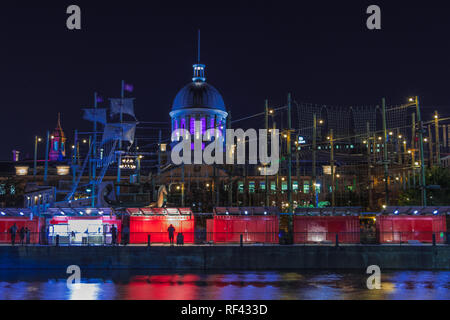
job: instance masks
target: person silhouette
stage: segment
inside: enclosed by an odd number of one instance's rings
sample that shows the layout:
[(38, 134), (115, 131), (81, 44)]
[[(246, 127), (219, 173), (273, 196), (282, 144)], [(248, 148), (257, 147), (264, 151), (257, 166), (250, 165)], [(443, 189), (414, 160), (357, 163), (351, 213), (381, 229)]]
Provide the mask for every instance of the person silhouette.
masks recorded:
[(169, 241), (171, 245), (173, 245), (174, 239), (175, 228), (174, 228), (172, 224), (170, 224), (170, 225), (167, 230), (168, 230), (169, 237)]
[(25, 232), (26, 232), (24, 227), (22, 226), (19, 231), (20, 242), (22, 246), (23, 244), (24, 246)]
[(15, 243), (15, 240), (17, 229), (16, 223), (14, 223), (13, 226), (10, 227), (9, 231), (11, 235), (11, 243), (14, 247)]

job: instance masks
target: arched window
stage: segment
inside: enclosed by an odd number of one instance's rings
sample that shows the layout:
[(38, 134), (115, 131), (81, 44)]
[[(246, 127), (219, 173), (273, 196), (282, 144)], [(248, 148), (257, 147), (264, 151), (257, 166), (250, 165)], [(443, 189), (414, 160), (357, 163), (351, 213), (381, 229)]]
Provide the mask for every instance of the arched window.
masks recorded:
[(201, 120), (201, 134), (204, 134), (206, 129), (206, 121), (204, 117), (202, 117)]
[(192, 136), (195, 132), (195, 117), (191, 116), (190, 121), (190, 132)]

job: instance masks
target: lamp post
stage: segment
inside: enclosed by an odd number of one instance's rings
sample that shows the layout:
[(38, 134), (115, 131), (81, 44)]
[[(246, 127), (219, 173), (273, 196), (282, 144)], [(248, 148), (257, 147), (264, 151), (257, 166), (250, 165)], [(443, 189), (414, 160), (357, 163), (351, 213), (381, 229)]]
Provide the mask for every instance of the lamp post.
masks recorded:
[(45, 162), (44, 179), (45, 184), (47, 182), (48, 170), (48, 162), (49, 148), (50, 138), (49, 131), (47, 131), (46, 145)]
[(416, 107), (416, 111), (417, 119), (419, 126), (418, 130), (419, 140), (418, 138), (419, 145), (420, 167), (421, 172), (420, 177), (420, 182), (422, 201), (422, 206), (427, 206), (426, 191), (425, 169), (424, 162), (424, 158), (423, 141), (424, 143), (423, 134), (423, 123), (421, 117), (419, 102), (419, 98), (420, 97), (416, 96), (414, 98), (410, 98), (409, 101), (414, 103)]
[(388, 166), (389, 162), (388, 157), (388, 137), (387, 133), (386, 112), (386, 107), (385, 98), (382, 98), (382, 110), (383, 132), (383, 157), (384, 175), (385, 197), (385, 205), (388, 206), (389, 204), (389, 174), (388, 170), (389, 170)]
[[(371, 155), (372, 151), (370, 150), (372, 149), (370, 139), (371, 141), (370, 130), (370, 123), (366, 121), (366, 129), (367, 135), (366, 139), (367, 145), (367, 160), (368, 166), (367, 164), (368, 174), (368, 191), (369, 195), (368, 199), (369, 203), (369, 208), (373, 208), (373, 182), (371, 170)], [(376, 141), (374, 141), (372, 146), (375, 146)]]
[(36, 136), (35, 135), (35, 139), (34, 154), (34, 166), (33, 175), (35, 179), (37, 172), (37, 154), (38, 142), (41, 142), (42, 139), (40, 137)]
[(435, 133), (435, 137), (436, 155), (436, 163), (439, 167), (441, 163), (440, 149), (440, 145), (439, 126), (439, 116), (437, 111), (435, 111), (434, 117)]
[(330, 156), (331, 172), (332, 184), (331, 193), (332, 191), (332, 206), (334, 209), (335, 205), (335, 172), (334, 149), (334, 140), (333, 129), (331, 129), (330, 132), (330, 145), (331, 149)]
[[(317, 178), (316, 173), (317, 175), (316, 165), (317, 159), (316, 155), (317, 149), (317, 129), (318, 125), (321, 125), (325, 122), (321, 119), (317, 120), (317, 116), (315, 112), (313, 115), (313, 127), (312, 140), (313, 138), (312, 145), (312, 180), (313, 192), (315, 195), (316, 182)], [(316, 208), (318, 205), (318, 203), (316, 203)]]
[[(269, 119), (268, 121), (269, 114), (269, 110), (268, 101), (266, 98), (265, 103), (265, 127), (267, 136), (268, 136), (269, 126)], [(269, 201), (268, 194), (269, 196), (268, 185), (268, 177), (266, 173), (265, 178), (265, 195), (264, 193), (265, 199), (265, 206), (268, 207), (269, 205)]]
[(141, 163), (141, 159), (144, 157), (141, 155), (140, 154), (137, 158), (137, 170), (136, 168), (137, 176), (137, 183), (140, 184), (140, 177)]
[(291, 95), (289, 92), (287, 97), (288, 99), (288, 115), (287, 113), (288, 119), (288, 130), (287, 137), (288, 169), (288, 186), (287, 191), (288, 193), (289, 211), (291, 213), (293, 212), (292, 193), (292, 163), (291, 142), (291, 129), (292, 131), (291, 124)]
[(313, 131), (312, 152), (312, 185), (314, 189), (313, 192), (315, 195), (316, 202), (315, 204), (316, 208), (318, 205), (317, 198), (318, 198), (316, 190), (316, 152), (317, 146), (316, 148), (317, 130), (317, 117), (315, 112), (313, 115)]

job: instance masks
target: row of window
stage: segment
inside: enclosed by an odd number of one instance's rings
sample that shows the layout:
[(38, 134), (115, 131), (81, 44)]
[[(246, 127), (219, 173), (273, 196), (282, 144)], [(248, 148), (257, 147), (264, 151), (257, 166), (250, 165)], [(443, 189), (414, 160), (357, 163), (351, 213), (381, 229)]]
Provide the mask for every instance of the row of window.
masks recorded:
[(26, 197), (26, 207), (30, 207), (32, 206), (44, 204), (53, 202), (53, 195), (49, 193), (42, 193), (44, 194), (40, 194), (36, 195), (37, 194), (30, 195)]
[(14, 195), (15, 193), (15, 187), (14, 185), (10, 185), (8, 191), (8, 187), (4, 184), (0, 184), (0, 195), (6, 195), (8, 192), (10, 195)]
[[(188, 129), (191, 134), (195, 134), (195, 125), (196, 117), (183, 117), (179, 118), (174, 118), (172, 125), (173, 130), (179, 129)], [(207, 120), (209, 120), (209, 128), (214, 128), (216, 124), (218, 129), (222, 130), (224, 129), (225, 119), (217, 117), (210, 117), (200, 116), (200, 119), (198, 116), (196, 120), (201, 122), (201, 131), (203, 135), (205, 133), (207, 124)], [(189, 118), (189, 125), (187, 128), (186, 118)]]
[[(248, 185), (249, 191), (250, 193), (254, 193), (256, 189), (256, 184), (258, 184), (254, 181), (249, 181)], [(303, 186), (303, 192), (305, 193), (309, 193), (310, 191), (310, 182), (308, 181), (304, 181)], [(299, 190), (299, 186), (298, 181), (292, 181), (292, 189), (293, 191), (297, 191)], [(238, 188), (239, 192), (244, 192), (244, 182), (239, 180), (238, 184)], [(259, 181), (259, 190), (266, 190), (266, 186), (265, 181)], [(275, 181), (271, 181), (270, 184), (270, 189), (271, 191), (275, 191), (277, 190), (276, 183)], [(281, 190), (286, 192), (288, 188), (286, 180), (281, 183)], [(319, 188), (319, 193), (320, 191), (320, 186)]]
[[(335, 149), (354, 149), (354, 145), (335, 145)], [(317, 146), (318, 151), (319, 150), (326, 149), (331, 149), (331, 146), (327, 145), (325, 146)], [(298, 150), (302, 150), (302, 148), (308, 150), (309, 150), (313, 147), (310, 146), (306, 147), (302, 147), (300, 146), (299, 145)]]
[[(295, 193), (299, 191), (307, 194), (312, 191), (312, 185), (310, 181), (304, 181), (302, 186), (302, 190), (299, 190), (299, 185), (298, 181), (292, 181), (292, 189)], [(248, 189), (250, 193), (255, 193), (256, 190), (257, 182), (253, 181), (248, 181)], [(244, 191), (244, 182), (239, 180), (238, 185), (238, 191), (243, 194)], [(269, 184), (270, 186), (270, 190), (273, 192), (277, 191), (276, 182), (272, 180)], [(286, 181), (282, 181), (281, 186), (281, 191), (284, 192), (288, 190), (288, 186)], [(265, 191), (266, 189), (265, 181), (259, 181), (259, 190)], [(345, 188), (350, 191), (353, 191), (355, 187), (354, 185), (347, 185)], [(316, 191), (320, 193), (322, 191), (322, 187), (319, 183), (316, 187)], [(336, 189), (338, 189), (338, 185), (336, 181)], [(329, 186), (330, 191), (331, 193), (331, 186)]]

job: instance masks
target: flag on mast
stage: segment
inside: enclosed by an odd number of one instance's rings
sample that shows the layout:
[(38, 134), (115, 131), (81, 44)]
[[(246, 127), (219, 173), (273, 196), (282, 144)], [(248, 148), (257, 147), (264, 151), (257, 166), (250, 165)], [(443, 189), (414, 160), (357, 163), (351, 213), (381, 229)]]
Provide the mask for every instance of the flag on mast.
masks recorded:
[(124, 90), (128, 92), (133, 92), (134, 86), (131, 84), (124, 83)]

